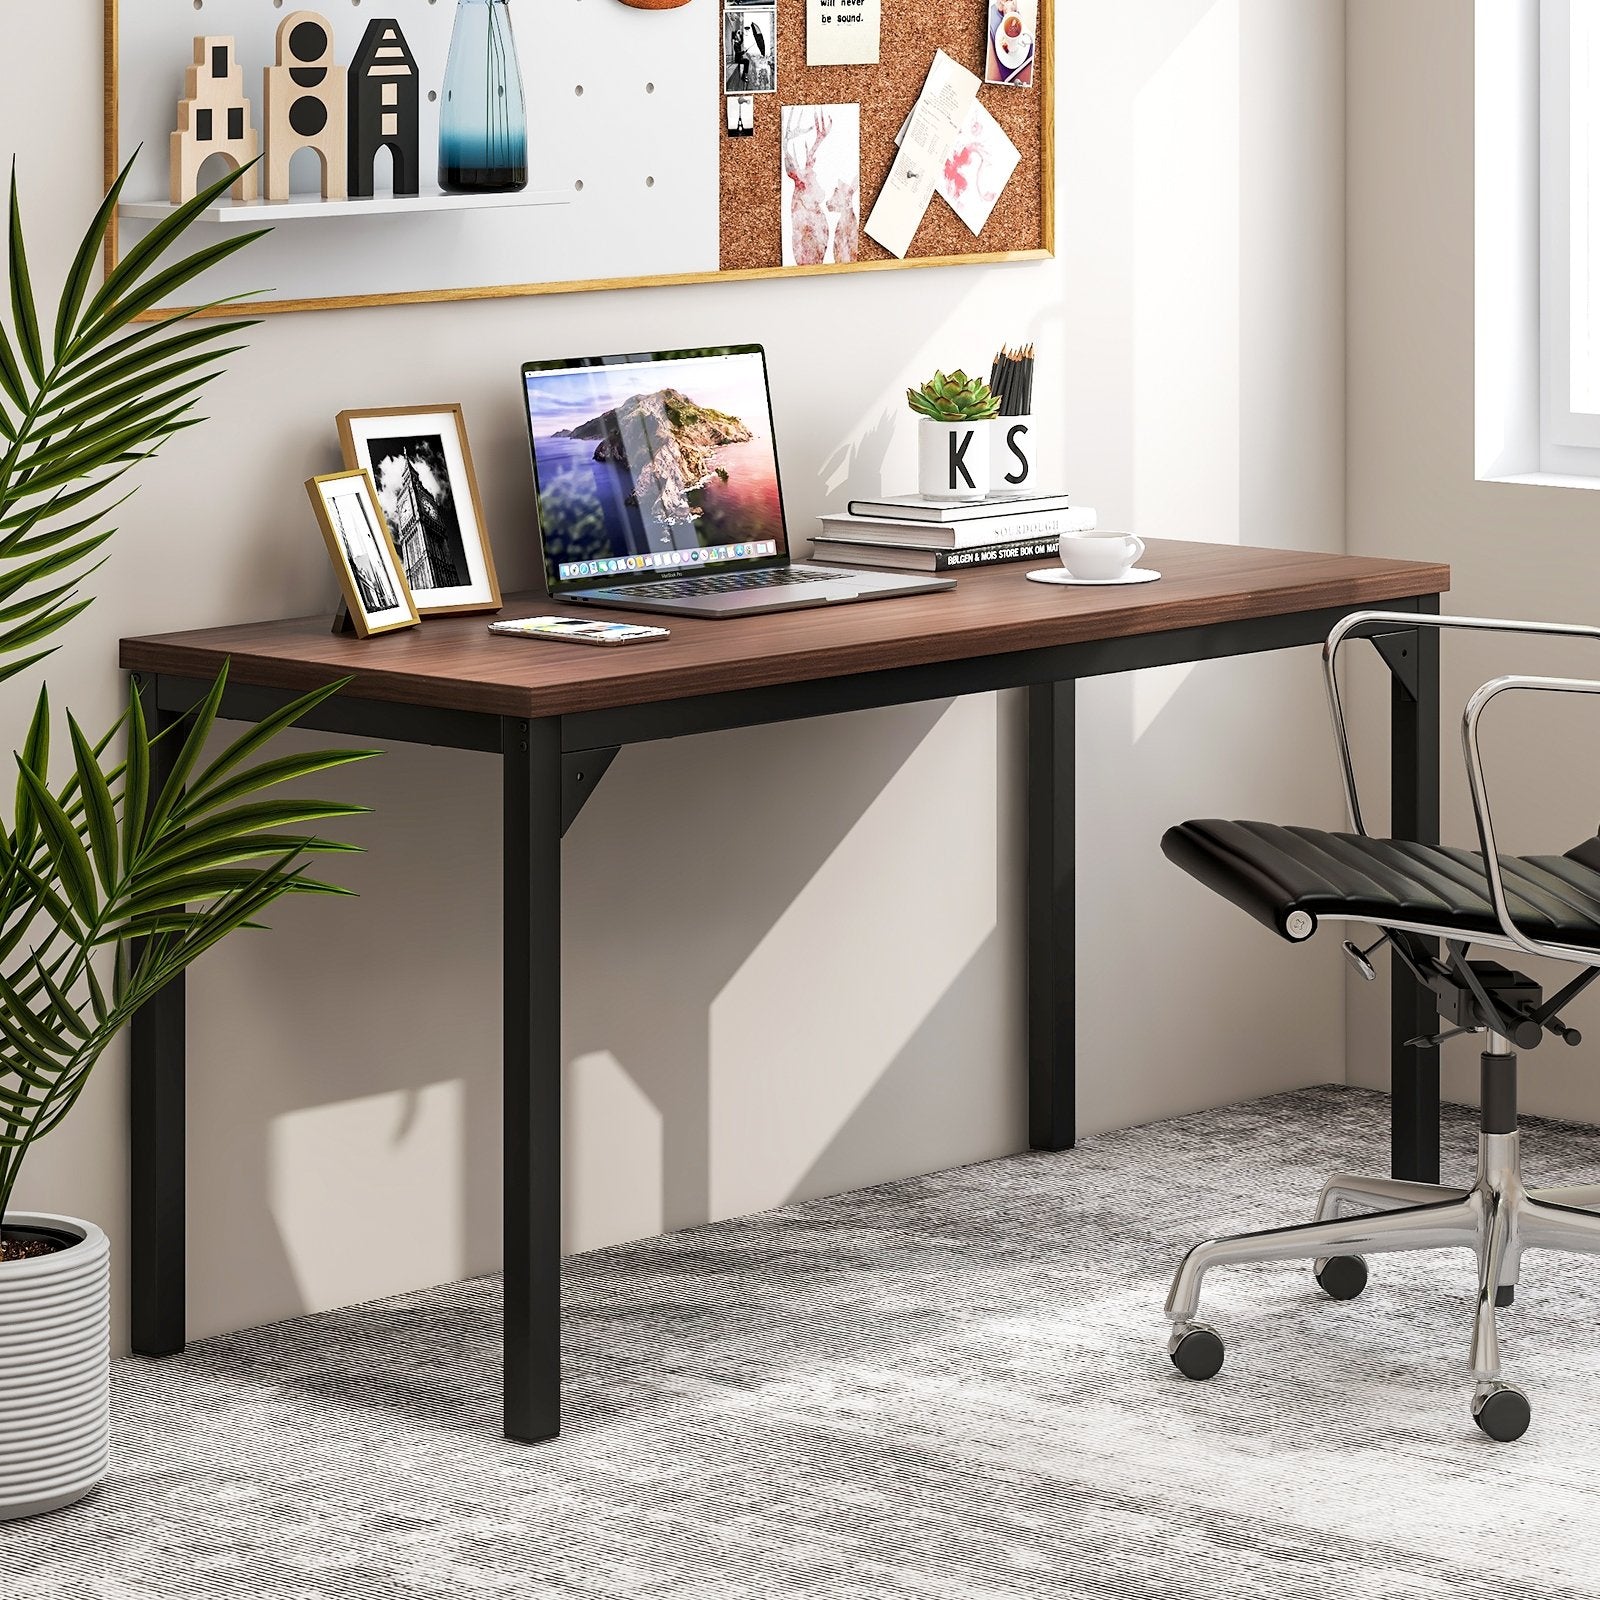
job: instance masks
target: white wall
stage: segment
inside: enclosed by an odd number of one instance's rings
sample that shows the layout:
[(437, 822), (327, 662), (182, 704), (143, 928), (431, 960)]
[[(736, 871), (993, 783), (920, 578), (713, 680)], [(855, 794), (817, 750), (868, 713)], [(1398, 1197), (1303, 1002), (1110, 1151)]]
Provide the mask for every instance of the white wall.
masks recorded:
[[(1474, 8), (1457, 0), (1350, 0), (1348, 11), (1349, 549), (1356, 553), (1415, 556), (1450, 562), (1454, 583), (1445, 607), (1458, 613), (1592, 622), (1600, 609), (1600, 566), (1594, 558), (1600, 499), (1592, 490), (1477, 481), (1474, 475)], [(1596, 710), (1584, 703), (1538, 706), (1522, 701), (1497, 706), (1486, 744), (1504, 848), (1556, 854), (1594, 833), (1600, 782), (1595, 756)], [(1483, 679), (1511, 669), (1595, 675), (1593, 655), (1519, 642), (1492, 644), (1446, 642), (1443, 679), (1444, 838), (1458, 844), (1476, 844), (1460, 763), (1457, 729), (1464, 700)], [(1523, 1080), (1525, 1105), (1545, 1114), (1600, 1120), (1600, 1080), (1553, 1041), (1530, 1061)], [(1351, 1081), (1387, 1085), (1386, 1020), (1378, 995), (1357, 981), (1350, 989)], [(1470, 1039), (1445, 1046), (1445, 1089), (1453, 1099), (1476, 1099), (1477, 1053)], [(1374, 795), (1382, 791), (1381, 702), (1371, 693), (1360, 702), (1369, 722), (1366, 750)], [(1585, 1033), (1600, 1022), (1591, 997), (1570, 1011)]]
[[(531, 504), (513, 373), (526, 356), (756, 337), (769, 345), (794, 526), (855, 491), (899, 487), (913, 470), (900, 391), (935, 363), (981, 363), (1001, 339), (1038, 341), (1044, 433), (1062, 440), (1057, 467), (1080, 499), (1139, 532), (1336, 550), (1343, 535), (1343, 9), (1338, 0), (1077, 0), (1059, 27), (1060, 260), (1037, 265), (270, 318), (206, 404), (212, 420), (145, 473), (91, 612), (49, 668), (58, 695), (94, 723), (114, 712), (118, 635), (324, 610), (335, 592), (299, 483), (335, 461), (332, 417), (341, 407), (463, 400), (505, 579), (529, 581)], [(576, 1249), (1018, 1149), (1024, 1143), (1020, 705), (991, 697), (625, 751), (569, 838), (564, 858), (569, 1245)], [(375, 807), (349, 875), (359, 902), (285, 907), (274, 930), (216, 952), (191, 977), (191, 1326), (198, 1334), (492, 1268), (497, 1245), (498, 794), (493, 760), (402, 748), (330, 785)], [(1187, 814), (1334, 817), (1313, 653), (1087, 685), (1080, 730), (1082, 1117), (1090, 1131), (1343, 1075), (1342, 987), (1331, 950), (1290, 951), (1164, 864), (1159, 832)], [(99, 7), (79, 0), (0, 16), (0, 144), (16, 149), (45, 282), (99, 194)], [(123, 1072), (119, 1054), (69, 1127), (33, 1158), (19, 1201), (94, 1216), (124, 1239)], [(716, 826), (723, 869), (657, 846), (662, 795)]]

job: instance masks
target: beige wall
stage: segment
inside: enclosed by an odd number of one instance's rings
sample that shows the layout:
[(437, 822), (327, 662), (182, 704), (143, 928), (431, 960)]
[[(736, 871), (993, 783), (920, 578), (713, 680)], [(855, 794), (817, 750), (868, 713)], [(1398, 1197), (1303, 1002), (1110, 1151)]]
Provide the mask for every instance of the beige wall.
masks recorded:
[[(1061, 258), (1038, 266), (651, 291), (270, 319), (206, 403), (212, 420), (145, 473), (91, 612), (50, 667), (57, 693), (93, 722), (114, 711), (118, 635), (328, 609), (335, 593), (299, 484), (335, 461), (331, 419), (340, 407), (463, 400), (504, 576), (529, 580), (531, 503), (514, 372), (525, 356), (757, 337), (769, 344), (793, 525), (856, 491), (900, 487), (914, 467), (900, 390), (934, 363), (981, 362), (1001, 338), (1039, 342), (1043, 429), (1062, 442), (1054, 468), (1109, 521), (1152, 533), (1336, 549), (1343, 538), (1343, 6), (1337, 0), (1080, 0), (1063, 8), (1059, 57)], [(576, 1249), (1018, 1149), (1024, 1141), (1020, 706), (990, 697), (628, 750), (570, 835), (564, 857), (569, 1244)], [(498, 794), (493, 760), (400, 748), (336, 786), (375, 807), (350, 874), (359, 902), (284, 908), (272, 934), (243, 938), (207, 959), (191, 979), (191, 1327), (203, 1333), (492, 1268), (497, 1244)], [(1185, 814), (1334, 815), (1313, 655), (1097, 682), (1080, 695), (1083, 1122), (1092, 1131), (1343, 1074), (1342, 987), (1331, 950), (1289, 951), (1162, 863), (1159, 832)], [(98, 195), (99, 6), (74, 0), (0, 16), (0, 111), (48, 278)], [(124, 1239), (123, 1069), (115, 1057), (71, 1125), (34, 1158), (20, 1200), (95, 1217)], [(686, 816), (716, 831), (716, 848), (684, 855), (662, 843)]]
[[(1348, 8), (1349, 547), (1353, 552), (1424, 557), (1450, 562), (1454, 581), (1446, 608), (1464, 614), (1592, 622), (1600, 607), (1600, 570), (1594, 546), (1600, 503), (1593, 491), (1474, 480), (1474, 7), (1454, 0), (1352, 0)], [(1542, 707), (1502, 701), (1486, 742), (1503, 845), (1513, 850), (1559, 852), (1594, 832), (1596, 817), (1595, 712), (1584, 703)], [(1459, 756), (1459, 715), (1472, 688), (1499, 671), (1548, 670), (1594, 676), (1593, 658), (1527, 643), (1446, 643), (1443, 679), (1444, 838), (1463, 845), (1475, 841)], [(1528, 1066), (1523, 1099), (1535, 1111), (1600, 1121), (1600, 1084), (1578, 1056), (1551, 1042)], [(1350, 988), (1351, 1080), (1386, 1084), (1385, 1016), (1377, 994), (1357, 981)], [(1445, 1046), (1446, 1092), (1455, 1099), (1475, 1099), (1477, 1056), (1471, 1040)], [(1570, 1013), (1585, 1033), (1600, 1021), (1587, 996)], [(1381, 754), (1369, 736), (1366, 743), (1375, 794), (1382, 782)]]

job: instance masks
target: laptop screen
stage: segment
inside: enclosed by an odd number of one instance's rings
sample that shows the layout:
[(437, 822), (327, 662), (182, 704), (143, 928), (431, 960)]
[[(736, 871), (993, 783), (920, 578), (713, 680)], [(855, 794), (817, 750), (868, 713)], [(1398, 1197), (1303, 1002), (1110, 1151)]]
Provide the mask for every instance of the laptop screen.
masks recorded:
[(523, 368), (543, 555), (549, 592), (772, 564), (788, 557), (764, 353), (759, 345), (528, 363)]

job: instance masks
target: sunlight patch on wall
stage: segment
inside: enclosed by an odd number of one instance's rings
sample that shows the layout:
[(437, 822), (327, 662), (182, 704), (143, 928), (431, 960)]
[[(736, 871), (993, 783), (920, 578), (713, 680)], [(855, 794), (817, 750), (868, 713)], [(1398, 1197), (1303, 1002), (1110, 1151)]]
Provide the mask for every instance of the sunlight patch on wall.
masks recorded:
[(1213, 5), (1140, 91), (1134, 105), (1135, 531), (1143, 535), (1238, 542), (1241, 498), (1240, 129), (1241, 50), (1239, 0)]
[(1194, 670), (1194, 663), (1180, 663), (1169, 667), (1148, 669), (1131, 675), (1132, 738), (1137, 741), (1149, 731), (1181, 690)]
[(782, 1204), (888, 1069), (996, 926), (997, 811), (995, 782), (972, 780), (995, 769), (998, 732), (995, 698), (975, 697), (953, 703), (718, 995), (710, 1011), (711, 1214), (719, 1218)]
[(465, 1275), (463, 1229), (463, 1084), (454, 1080), (416, 1090), (381, 1094), (283, 1114), (271, 1120), (269, 1131), (270, 1209), (306, 1313), (371, 1300), (427, 1283), (453, 1281)]
[[(611, 1052), (601, 1051), (578, 1056), (566, 1069), (563, 1099), (563, 1119), (566, 1132), (564, 1175), (564, 1247), (570, 1252), (593, 1249), (665, 1232), (663, 1208), (663, 1117), (657, 1108)], [(604, 1138), (579, 1139), (575, 1129), (604, 1129)], [(626, 1172), (626, 1182), (618, 1182), (618, 1172)]]

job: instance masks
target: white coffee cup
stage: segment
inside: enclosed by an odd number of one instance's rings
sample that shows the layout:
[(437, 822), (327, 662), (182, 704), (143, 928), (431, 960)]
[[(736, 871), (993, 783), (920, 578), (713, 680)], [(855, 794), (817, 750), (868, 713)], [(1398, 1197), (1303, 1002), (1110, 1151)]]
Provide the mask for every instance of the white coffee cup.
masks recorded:
[(1068, 571), (1075, 578), (1097, 581), (1110, 581), (1123, 578), (1145, 553), (1145, 543), (1134, 535), (1102, 530), (1062, 533), (1059, 543), (1060, 558)]

